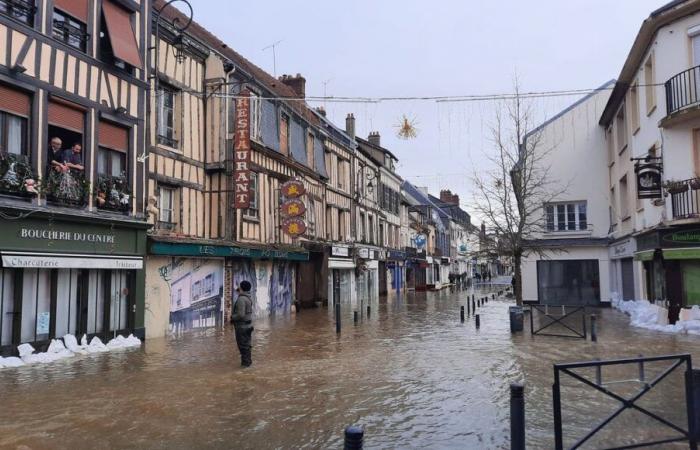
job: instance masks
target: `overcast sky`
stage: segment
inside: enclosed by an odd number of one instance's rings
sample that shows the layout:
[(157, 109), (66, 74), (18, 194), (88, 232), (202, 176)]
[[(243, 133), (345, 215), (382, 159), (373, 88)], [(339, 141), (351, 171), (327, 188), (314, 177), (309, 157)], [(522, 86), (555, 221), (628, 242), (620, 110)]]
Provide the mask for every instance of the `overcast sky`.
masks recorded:
[[(514, 75), (517, 71), (523, 91), (542, 91), (595, 88), (618, 75), (642, 21), (655, 9), (667, 2), (660, 0), (512, 0), (490, 1), (462, 0), (401, 1), (353, 0), (311, 0), (285, 1), (263, 0), (245, 3), (216, 0), (192, 0), (196, 20), (250, 60), (271, 73), (273, 69), (273, 53), (263, 48), (277, 41), (276, 75), (301, 73), (307, 80), (307, 96), (318, 96), (327, 95), (361, 97), (424, 96), (512, 93)], [(437, 103), (433, 100), (371, 103), (326, 103), (329, 117), (342, 128), (348, 111), (357, 116), (357, 134), (364, 137), (371, 131), (379, 131), (384, 145), (399, 158), (398, 173), (417, 185), (428, 186), (436, 196), (441, 188), (450, 188), (460, 194), (464, 204), (471, 200), (470, 177), (474, 169), (483, 166), (483, 153), (489, 151), (488, 126), (493, 119), (495, 103)], [(575, 101), (575, 97), (539, 99), (533, 105), (542, 120)], [(396, 138), (396, 126), (404, 114), (417, 121), (418, 137), (407, 141)]]

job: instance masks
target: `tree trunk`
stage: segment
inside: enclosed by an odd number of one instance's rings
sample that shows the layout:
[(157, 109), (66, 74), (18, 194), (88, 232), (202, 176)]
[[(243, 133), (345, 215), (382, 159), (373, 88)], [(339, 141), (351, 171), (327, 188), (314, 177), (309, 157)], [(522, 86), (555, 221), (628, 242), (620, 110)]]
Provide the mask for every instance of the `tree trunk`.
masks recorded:
[(522, 278), (521, 259), (521, 255), (514, 255), (514, 279), (515, 277), (514, 293), (517, 306), (523, 306), (522, 289)]

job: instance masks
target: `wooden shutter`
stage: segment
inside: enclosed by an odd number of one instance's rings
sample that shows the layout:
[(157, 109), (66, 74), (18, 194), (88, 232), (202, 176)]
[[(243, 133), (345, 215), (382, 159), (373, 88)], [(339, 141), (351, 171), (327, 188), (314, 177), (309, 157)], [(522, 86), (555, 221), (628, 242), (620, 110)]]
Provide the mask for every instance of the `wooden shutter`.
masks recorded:
[(64, 12), (72, 16), (82, 22), (87, 24), (88, 20), (88, 0), (54, 0), (54, 7), (59, 9)]
[(112, 149), (127, 152), (128, 150), (128, 129), (103, 121), (99, 121), (98, 138), (99, 145)]
[(84, 131), (84, 121), (85, 113), (83, 108), (65, 101), (53, 100), (48, 103), (48, 120), (50, 124), (75, 131), (82, 134)]
[(0, 110), (27, 117), (30, 115), (30, 96), (24, 92), (16, 90), (4, 85), (0, 85)]
[(109, 37), (114, 55), (119, 59), (135, 67), (139, 68), (143, 67), (134, 30), (131, 24), (131, 13), (109, 0), (104, 0), (103, 5), (103, 11)]

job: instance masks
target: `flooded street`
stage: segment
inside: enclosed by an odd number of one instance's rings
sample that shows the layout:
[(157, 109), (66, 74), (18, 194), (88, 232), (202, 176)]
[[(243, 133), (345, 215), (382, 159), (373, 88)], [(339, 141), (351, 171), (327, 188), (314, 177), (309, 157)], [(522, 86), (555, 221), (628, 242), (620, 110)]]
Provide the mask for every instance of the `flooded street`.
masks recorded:
[[(324, 308), (255, 323), (252, 369), (241, 370), (231, 329), (190, 334), (177, 339), (149, 340), (141, 350), (83, 356), (47, 365), (0, 370), (0, 448), (152, 448), (175, 449), (204, 448), (342, 448), (342, 429), (351, 423), (365, 426), (365, 448), (507, 448), (509, 444), (509, 382), (520, 381), (526, 384), (526, 411), (528, 448), (553, 448), (551, 387), (553, 363), (605, 358), (690, 352), (696, 357), (698, 337), (669, 335), (629, 327), (625, 315), (610, 309), (600, 310), (598, 342), (543, 336), (531, 337), (528, 328), (514, 338), (508, 329), (506, 299), (491, 301), (480, 309), (481, 327), (477, 331), (473, 317), (460, 324), (459, 309), (468, 292), (412, 293), (402, 298), (391, 296), (373, 303), (369, 319), (364, 313), (360, 323), (354, 326), (349, 305), (343, 311), (343, 331), (337, 337), (332, 315)], [(566, 390), (565, 433), (580, 434), (583, 426), (593, 426), (615, 405), (588, 390)], [(683, 425), (683, 392), (679, 389), (680, 371), (660, 393), (650, 392), (647, 404)], [(640, 435), (644, 420), (630, 412), (610, 424), (617, 430), (603, 437)], [(654, 368), (646, 370), (650, 379)]]

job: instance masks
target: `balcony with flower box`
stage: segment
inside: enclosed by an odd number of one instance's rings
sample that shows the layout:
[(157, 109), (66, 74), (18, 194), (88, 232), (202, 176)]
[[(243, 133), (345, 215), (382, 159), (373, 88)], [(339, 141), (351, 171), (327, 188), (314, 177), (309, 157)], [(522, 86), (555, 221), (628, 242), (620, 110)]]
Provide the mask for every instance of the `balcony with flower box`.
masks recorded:
[(700, 178), (693, 178), (685, 180), (675, 180), (667, 181), (664, 187), (671, 198), (671, 202), (672, 216), (674, 220), (693, 219), (700, 219)]
[(31, 198), (38, 194), (38, 184), (36, 174), (27, 156), (10, 153), (0, 152), (0, 195), (14, 196), (18, 197)]
[(130, 210), (131, 202), (131, 194), (128, 181), (126, 174), (115, 176), (102, 174), (98, 175), (94, 191), (95, 199), (95, 206), (100, 210), (116, 211), (126, 213)]

